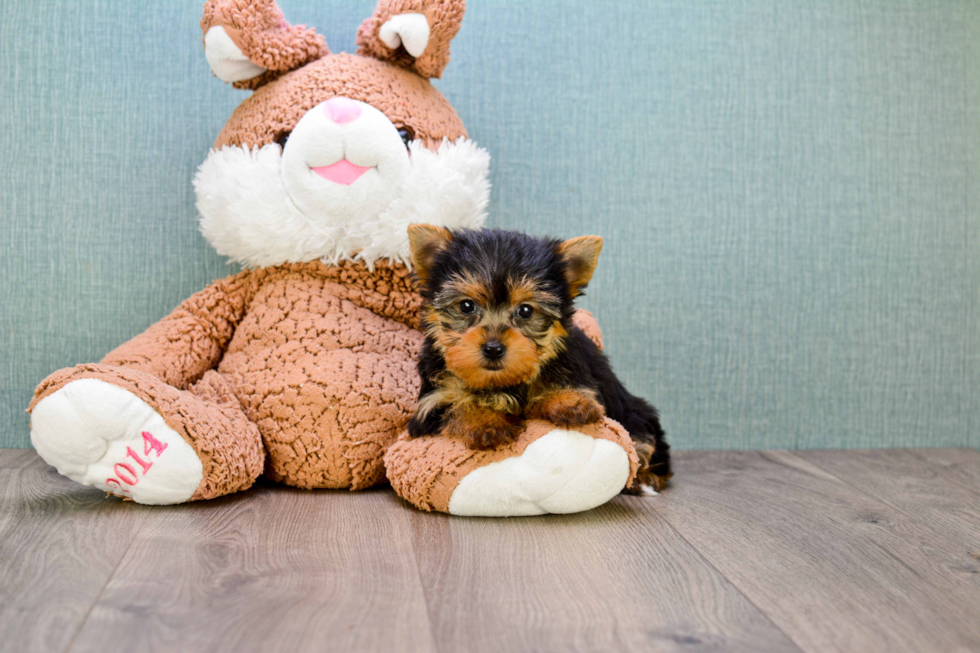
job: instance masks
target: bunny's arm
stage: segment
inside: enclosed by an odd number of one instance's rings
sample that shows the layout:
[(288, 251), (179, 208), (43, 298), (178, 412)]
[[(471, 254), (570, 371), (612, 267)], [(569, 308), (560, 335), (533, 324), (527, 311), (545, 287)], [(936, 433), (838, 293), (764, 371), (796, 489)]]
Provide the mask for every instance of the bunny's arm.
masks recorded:
[(239, 323), (244, 315), (254, 290), (254, 273), (247, 271), (220, 280), (188, 298), (166, 317), (154, 324), (145, 331), (112, 351), (102, 360), (102, 364), (123, 367), (148, 373), (179, 389), (185, 389), (219, 363)]

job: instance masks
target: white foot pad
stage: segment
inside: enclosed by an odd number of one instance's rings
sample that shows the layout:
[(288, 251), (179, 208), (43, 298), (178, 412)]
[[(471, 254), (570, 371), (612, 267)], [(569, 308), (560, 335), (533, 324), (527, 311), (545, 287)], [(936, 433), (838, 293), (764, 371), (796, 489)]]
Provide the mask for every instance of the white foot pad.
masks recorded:
[(465, 516), (523, 516), (553, 513), (565, 514), (588, 510), (607, 502), (623, 489), (629, 475), (629, 459), (625, 450), (611, 441), (593, 438), (576, 431), (554, 430), (527, 446), (522, 455), (489, 464), (470, 473), (460, 481), (449, 502), (449, 514)]
[(97, 379), (81, 379), (70, 383), (39, 402), (31, 413), (31, 442), (42, 458), (65, 476), (84, 485), (95, 487), (142, 504), (159, 505), (187, 502), (198, 488), (203, 477), (203, 466), (194, 449), (166, 424), (162, 417), (145, 402), (127, 391)]

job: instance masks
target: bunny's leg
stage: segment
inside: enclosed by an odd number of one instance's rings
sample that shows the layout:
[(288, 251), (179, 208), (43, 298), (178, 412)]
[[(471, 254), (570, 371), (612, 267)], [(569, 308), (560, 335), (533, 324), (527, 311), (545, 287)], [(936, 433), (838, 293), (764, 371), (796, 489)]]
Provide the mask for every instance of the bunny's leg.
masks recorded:
[(39, 454), (62, 474), (76, 481), (146, 505), (172, 504), (215, 497), (248, 488), (262, 471), (265, 457), (258, 428), (248, 420), (226, 382), (217, 372), (207, 372), (200, 381), (182, 392), (154, 376), (126, 368), (103, 365), (83, 365), (51, 375), (32, 402), (31, 439)]

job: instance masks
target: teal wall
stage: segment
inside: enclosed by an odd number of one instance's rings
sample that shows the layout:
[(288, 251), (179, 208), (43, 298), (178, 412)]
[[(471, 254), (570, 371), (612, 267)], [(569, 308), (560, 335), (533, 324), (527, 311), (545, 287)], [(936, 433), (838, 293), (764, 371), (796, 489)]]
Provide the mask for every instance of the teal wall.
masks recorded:
[[(598, 232), (607, 242), (587, 304), (601, 320), (613, 362), (630, 387), (657, 403), (672, 441), (678, 448), (980, 446), (980, 2), (816, 0), (472, 1), (444, 79), (437, 83), (493, 158), (492, 224), (564, 236)], [(200, 46), (200, 0), (3, 1), (0, 8), (0, 446), (29, 446), (26, 405), (37, 382), (56, 368), (93, 360), (148, 326), (209, 280), (232, 272), (197, 233), (191, 177), (229, 113), (245, 95), (211, 77)], [(353, 49), (355, 29), (373, 7), (371, 0), (281, 0), (288, 18), (317, 26), (335, 51)]]

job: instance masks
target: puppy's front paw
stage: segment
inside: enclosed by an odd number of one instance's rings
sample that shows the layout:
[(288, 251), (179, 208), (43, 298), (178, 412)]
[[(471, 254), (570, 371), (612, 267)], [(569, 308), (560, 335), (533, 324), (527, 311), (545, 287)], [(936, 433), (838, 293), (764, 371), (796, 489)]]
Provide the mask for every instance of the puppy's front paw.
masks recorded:
[(514, 441), (520, 431), (519, 427), (516, 429), (506, 425), (494, 424), (471, 430), (466, 435), (468, 446), (473, 449), (486, 450), (496, 449), (503, 445)]
[(495, 449), (507, 443), (513, 442), (521, 432), (523, 425), (520, 419), (511, 415), (480, 409), (482, 410), (469, 410), (451, 419), (446, 428), (446, 434), (462, 437), (470, 448), (482, 450)]
[(532, 418), (549, 421), (560, 427), (572, 427), (595, 423), (601, 420), (605, 416), (605, 411), (590, 391), (567, 389), (549, 393), (531, 407), (529, 414)]

